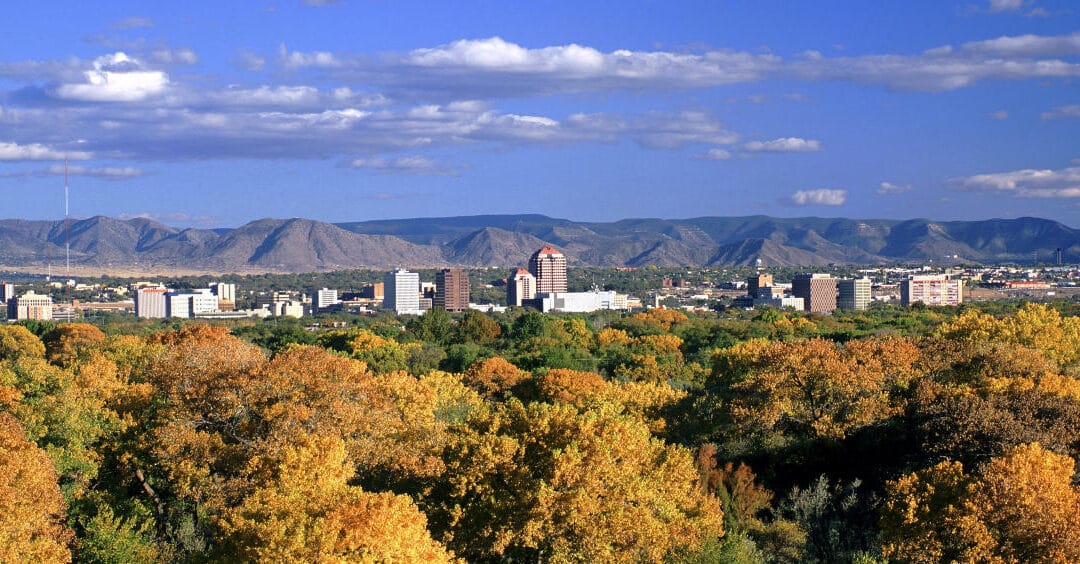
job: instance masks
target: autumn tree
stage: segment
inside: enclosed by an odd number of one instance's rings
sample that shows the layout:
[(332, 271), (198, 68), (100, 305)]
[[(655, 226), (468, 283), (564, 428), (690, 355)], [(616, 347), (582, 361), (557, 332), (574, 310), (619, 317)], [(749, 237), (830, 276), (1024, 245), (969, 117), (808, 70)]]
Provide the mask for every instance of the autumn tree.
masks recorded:
[(12, 359), (23, 356), (45, 357), (45, 346), (39, 338), (21, 325), (0, 325), (0, 360), (7, 359)]
[(238, 505), (225, 510), (218, 521), (222, 557), (250, 561), (301, 562), (339, 561), (344, 562), (449, 562), (453, 559), (443, 546), (431, 539), (426, 527), (426, 519), (409, 497), (387, 493), (369, 493), (347, 483), (354, 473), (347, 461), (344, 441), (330, 437), (303, 437), (281, 451), (272, 451), (252, 458), (248, 468), (250, 490)]
[(902, 384), (915, 370), (912, 364), (916, 357), (907, 347), (899, 346), (900, 354), (878, 357), (887, 348), (871, 344), (845, 347), (820, 338), (805, 341), (773, 342), (752, 341), (719, 351), (714, 358), (712, 385), (726, 402), (725, 410), (735, 433), (748, 433), (763, 440), (768, 436), (841, 438), (854, 429), (895, 415), (901, 409), (892, 403), (889, 392), (894, 386)]
[(1074, 462), (1072, 458), (1052, 453), (1034, 443), (1011, 448), (1003, 456), (994, 458), (976, 475), (967, 475), (959, 462), (946, 461), (922, 471), (907, 475), (889, 484), (882, 520), (883, 551), (886, 557), (903, 562), (972, 561), (997, 562), (1072, 562), (1080, 559), (1080, 489), (1072, 485)]
[(0, 562), (71, 562), (70, 546), (74, 534), (64, 525), (65, 507), (51, 459), (45, 452), (26, 439), (22, 427), (10, 414), (0, 413), (0, 516)]
[(653, 438), (641, 420), (602, 408), (582, 413), (572, 405), (533, 404), (526, 406), (513, 399), (495, 411), (475, 414), (447, 449), (447, 475), (431, 494), (436, 527), (454, 550), (471, 559), (543, 557), (558, 562), (658, 561), (678, 547), (696, 546), (722, 535), (722, 513), (717, 499), (701, 490), (690, 453)]
[(104, 333), (96, 326), (84, 323), (65, 323), (55, 327), (43, 335), (42, 341), (45, 345), (47, 358), (49, 362), (63, 366), (69, 365), (76, 359), (79, 354), (89, 350), (104, 342), (106, 338)]
[(462, 381), (474, 389), (487, 399), (494, 399), (501, 398), (511, 388), (527, 377), (527, 373), (521, 370), (503, 358), (494, 357), (478, 361), (471, 366), (462, 374)]

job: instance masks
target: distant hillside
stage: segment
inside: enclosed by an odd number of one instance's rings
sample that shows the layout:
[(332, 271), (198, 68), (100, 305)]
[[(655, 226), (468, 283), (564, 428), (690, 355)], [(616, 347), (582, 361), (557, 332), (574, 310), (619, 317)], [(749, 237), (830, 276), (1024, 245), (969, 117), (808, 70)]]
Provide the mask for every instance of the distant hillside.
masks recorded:
[[(904, 262), (985, 263), (1052, 261), (1059, 247), (1066, 262), (1080, 262), (1080, 231), (1054, 221), (1034, 218), (939, 222), (927, 220), (861, 220), (838, 218), (708, 217), (677, 220), (633, 219), (605, 223), (577, 222), (538, 215), (494, 215), (462, 217), (386, 220), (333, 224), (304, 219), (261, 219), (234, 229), (177, 229), (145, 219), (120, 220), (101, 216), (71, 222), (69, 237), (72, 264), (81, 267), (202, 270), (295, 272), (355, 268), (429, 267), (458, 266), (471, 267), (524, 265), (532, 252), (547, 242), (561, 249), (575, 266), (662, 266), (733, 265), (812, 266), (831, 264), (884, 264)], [(64, 259), (65, 235), (63, 221), (0, 220), (0, 266), (25, 268), (60, 264)]]

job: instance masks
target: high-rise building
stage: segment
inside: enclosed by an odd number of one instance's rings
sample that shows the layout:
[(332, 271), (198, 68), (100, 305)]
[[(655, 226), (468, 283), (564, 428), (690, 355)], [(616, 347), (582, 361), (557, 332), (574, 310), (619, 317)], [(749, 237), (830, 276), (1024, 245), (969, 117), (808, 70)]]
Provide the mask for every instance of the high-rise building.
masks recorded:
[(945, 275), (920, 275), (910, 277), (908, 281), (901, 282), (901, 305), (906, 306), (919, 302), (929, 305), (948, 305), (953, 306), (961, 304), (963, 300), (962, 280), (956, 279), (950, 279)]
[(22, 296), (16, 296), (8, 301), (7, 316), (9, 320), (49, 320), (53, 319), (52, 310), (52, 299), (50, 296), (37, 294), (31, 290), (26, 293)]
[(856, 279), (845, 279), (839, 280), (837, 284), (838, 292), (837, 304), (839, 309), (852, 310), (864, 310), (868, 308), (872, 298), (871, 293), (871, 280), (865, 277)]
[(315, 292), (312, 296), (312, 305), (313, 313), (322, 313), (328, 310), (334, 305), (340, 303), (337, 290), (332, 289), (323, 288)]
[(771, 287), (773, 286), (773, 276), (770, 274), (764, 274), (760, 273), (747, 279), (747, 295), (754, 296), (756, 295), (756, 291), (760, 288)]
[(523, 268), (517, 268), (507, 280), (507, 306), (522, 306), (525, 301), (534, 299), (536, 295), (536, 279), (529, 271)]
[(386, 274), (384, 278), (384, 308), (392, 309), (398, 314), (409, 314), (418, 315), (422, 313), (420, 306), (420, 290), (419, 274), (403, 269), (397, 269)]
[(0, 314), (2, 314), (6, 317), (8, 308), (8, 304), (10, 300), (14, 299), (15, 295), (14, 284), (5, 281), (5, 282), (0, 283)]
[(470, 294), (470, 285), (467, 273), (461, 269), (445, 269), (436, 273), (436, 291), (433, 302), (434, 307), (440, 307), (447, 311), (463, 311), (468, 309)]
[(536, 279), (536, 293), (567, 293), (567, 259), (560, 251), (549, 245), (545, 245), (531, 256), (529, 260), (529, 271)]
[(167, 318), (166, 296), (170, 290), (163, 288), (145, 287), (137, 289), (134, 295), (134, 303), (136, 316), (142, 318)]
[(803, 298), (805, 311), (820, 313), (826, 313), (831, 312), (837, 308), (837, 279), (827, 274), (811, 273), (798, 274), (792, 281), (792, 296)]

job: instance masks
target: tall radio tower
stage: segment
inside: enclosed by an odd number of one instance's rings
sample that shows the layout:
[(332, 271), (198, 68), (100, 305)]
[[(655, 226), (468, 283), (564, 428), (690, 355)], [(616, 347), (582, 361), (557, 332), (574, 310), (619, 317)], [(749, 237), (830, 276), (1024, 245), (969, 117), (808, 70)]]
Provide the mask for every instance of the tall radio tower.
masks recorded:
[(64, 171), (64, 207), (65, 215), (65, 263), (66, 269), (65, 274), (66, 278), (70, 279), (70, 241), (69, 218), (69, 196), (68, 173), (68, 160), (65, 156)]

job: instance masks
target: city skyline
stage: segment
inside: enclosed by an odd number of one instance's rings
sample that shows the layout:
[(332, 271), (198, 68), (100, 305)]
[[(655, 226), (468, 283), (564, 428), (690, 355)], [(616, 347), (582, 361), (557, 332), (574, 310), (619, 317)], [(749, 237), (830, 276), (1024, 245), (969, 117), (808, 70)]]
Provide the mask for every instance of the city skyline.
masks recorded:
[(477, 2), (440, 6), (408, 1), (389, 5), (355, 1), (309, 0), (305, 2), (190, 3), (178, 8), (119, 1), (102, 6), (13, 1), (4, 30), (7, 46), (0, 58), (0, 193), (8, 203), (2, 218), (55, 219), (62, 215), (64, 160), (70, 173), (72, 216), (146, 217), (177, 226), (234, 227), (262, 217), (305, 217), (334, 222), (413, 217), (532, 213), (589, 222), (648, 217), (742, 216), (969, 219), (1038, 216), (1080, 226), (1080, 13), (1069, 2), (1048, 0), (981, 0), (873, 5), (855, 2), (789, 4), (708, 2), (630, 3), (614, 14), (609, 3), (587, 2), (504, 8)]

